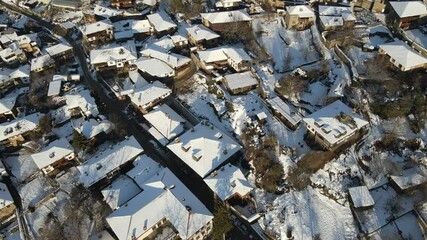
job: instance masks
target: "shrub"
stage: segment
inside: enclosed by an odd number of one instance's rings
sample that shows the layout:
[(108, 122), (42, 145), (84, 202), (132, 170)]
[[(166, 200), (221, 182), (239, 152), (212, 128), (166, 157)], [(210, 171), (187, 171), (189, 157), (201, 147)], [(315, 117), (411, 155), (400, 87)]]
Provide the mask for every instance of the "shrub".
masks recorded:
[(77, 149), (81, 150), (85, 150), (86, 148), (86, 140), (83, 135), (78, 132), (75, 130), (73, 130), (72, 139), (72, 146)]
[(228, 214), (228, 209), (219, 201), (215, 201), (214, 213), (213, 226), (212, 234), (212, 238), (216, 240), (223, 239), (223, 235), (227, 233), (233, 229), (233, 225), (231, 220)]

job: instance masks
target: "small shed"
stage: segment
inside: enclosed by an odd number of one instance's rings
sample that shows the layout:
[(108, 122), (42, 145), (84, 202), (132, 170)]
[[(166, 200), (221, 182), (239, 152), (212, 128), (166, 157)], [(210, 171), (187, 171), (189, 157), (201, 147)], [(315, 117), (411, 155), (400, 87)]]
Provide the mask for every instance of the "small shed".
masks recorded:
[(357, 187), (353, 187), (348, 189), (349, 195), (350, 195), (350, 199), (354, 207), (354, 208), (361, 209), (369, 208), (373, 206), (375, 202), (374, 201), (367, 187), (365, 186), (359, 186)]

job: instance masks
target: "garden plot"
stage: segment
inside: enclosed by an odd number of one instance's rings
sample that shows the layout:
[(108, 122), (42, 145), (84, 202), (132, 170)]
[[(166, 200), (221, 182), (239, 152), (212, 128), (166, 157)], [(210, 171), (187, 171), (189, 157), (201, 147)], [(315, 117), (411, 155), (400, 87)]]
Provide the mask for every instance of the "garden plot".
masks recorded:
[[(349, 207), (341, 205), (330, 199), (322, 195), (318, 190), (308, 187), (307, 189), (299, 192), (293, 191), (277, 197), (268, 208), (264, 219), (260, 219), (260, 223), (269, 231), (273, 233), (280, 239), (286, 239), (288, 232), (292, 232), (292, 236), (296, 239), (357, 239), (357, 230)], [(256, 190), (256, 197), (259, 205), (270, 205), (264, 201), (269, 197), (263, 195), (263, 191)]]
[(375, 52), (363, 52), (362, 49), (354, 46), (351, 46), (351, 47), (344, 49), (345, 54), (350, 58), (352, 62), (358, 73), (358, 74), (363, 75), (366, 73), (366, 68), (365, 63), (368, 59), (372, 59), (378, 54)]
[(254, 18), (252, 22), (253, 29), (257, 35), (257, 40), (265, 49), (272, 58), (274, 63), (274, 70), (278, 72), (283, 72), (291, 70), (299, 66), (319, 60), (322, 56), (315, 50), (311, 28), (303, 31), (296, 31), (285, 29), (283, 22), (282, 17), (272, 18), (273, 19), (263, 18)]

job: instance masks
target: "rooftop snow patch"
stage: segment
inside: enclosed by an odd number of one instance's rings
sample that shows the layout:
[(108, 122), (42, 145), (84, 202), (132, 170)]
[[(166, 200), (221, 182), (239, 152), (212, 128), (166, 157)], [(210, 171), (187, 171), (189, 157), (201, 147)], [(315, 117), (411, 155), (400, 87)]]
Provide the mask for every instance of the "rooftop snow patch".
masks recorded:
[(40, 119), (42, 115), (38, 113), (34, 113), (34, 114), (26, 116), (25, 117), (16, 119), (10, 122), (7, 122), (0, 124), (0, 142), (1, 142), (12, 137), (14, 137), (25, 133), (33, 130), (38, 127), (39, 119)]
[(239, 168), (231, 164), (227, 164), (227, 165), (213, 172), (207, 177), (204, 180), (205, 182), (219, 198), (223, 201), (225, 201), (234, 195), (237, 194), (242, 197), (247, 195), (253, 188), (243, 174)]
[(39, 169), (45, 168), (46, 167), (53, 163), (70, 155), (74, 153), (74, 149), (73, 148), (70, 144), (65, 138), (61, 138), (52, 142), (46, 147), (39, 152), (31, 155), (31, 157)]
[(252, 75), (250, 71), (246, 71), (248, 72), (237, 73), (226, 75), (225, 74), (224, 78), (227, 83), (227, 85), (232, 91), (235, 90), (248, 87), (255, 86), (258, 84), (258, 80), (253, 76)]
[(28, 64), (24, 65), (23, 65), (16, 69), (2, 68), (0, 70), (0, 83), (5, 83), (11, 80), (23, 78), (29, 78), (30, 70), (30, 65)]
[[(62, 83), (62, 79), (64, 78), (53, 78), (51, 82), (49, 84), (47, 96), (49, 97), (51, 96), (55, 96), (60, 94)], [(57, 76), (59, 75), (54, 75)]]
[(188, 34), (192, 36), (192, 38), (198, 41), (206, 40), (207, 41), (219, 38), (221, 36), (216, 33), (203, 25), (195, 25), (187, 28)]
[(329, 6), (327, 5), (319, 5), (319, 15), (322, 16), (341, 16), (345, 13), (350, 13), (352, 12), (350, 7)]
[(377, 46), (381, 49), (388, 55), (402, 65), (405, 69), (410, 69), (419, 65), (427, 64), (427, 58), (424, 57), (420, 55), (406, 44), (402, 41), (397, 39), (393, 42), (379, 45)]
[(313, 17), (314, 19), (315, 15), (315, 14), (312, 8), (309, 7), (304, 5), (300, 5), (296, 6), (286, 7), (286, 10), (288, 14), (293, 15), (297, 15), (301, 18), (306, 18)]
[(204, 177), (217, 168), (242, 148), (235, 140), (225, 134), (208, 122), (202, 122), (192, 128), (167, 146), (169, 149), (198, 174), (202, 177)]
[(162, 61), (172, 68), (175, 69), (179, 68), (184, 65), (192, 61), (191, 60), (191, 59), (187, 57), (178, 54), (165, 52), (165, 50), (160, 47), (156, 46), (152, 46), (152, 47), (145, 49), (140, 52), (141, 55), (148, 58), (154, 58)]
[(135, 182), (130, 178), (125, 175), (121, 175), (121, 177), (117, 179), (111, 184), (102, 190), (100, 191), (103, 196), (105, 201), (113, 210), (118, 208), (131, 199), (141, 192), (141, 190)]
[(114, 62), (114, 65), (116, 62), (133, 61), (137, 59), (136, 52), (133, 52), (132, 50), (125, 46), (118, 46), (120, 47), (116, 47), (103, 49), (90, 50), (90, 60), (91, 64), (96, 64)]
[(155, 13), (147, 16), (148, 20), (153, 26), (157, 32), (161, 32), (170, 30), (171, 29), (176, 28), (177, 26), (167, 14), (166, 12), (162, 11)]
[(150, 76), (162, 78), (166, 77), (170, 77), (174, 76), (175, 72), (174, 69), (164, 62), (158, 59), (154, 58), (146, 59), (148, 58), (139, 58), (135, 63), (138, 69), (150, 75)]
[(179, 179), (168, 169), (163, 169), (144, 183), (142, 192), (132, 199), (125, 205), (114, 211), (111, 215), (107, 217), (107, 221), (119, 240), (127, 240), (133, 237), (138, 238), (161, 220), (165, 218), (173, 225), (181, 239), (188, 239), (213, 219), (213, 215), (209, 211)]
[(207, 19), (210, 23), (214, 24), (225, 23), (229, 23), (243, 21), (251, 21), (252, 19), (249, 15), (245, 10), (237, 10), (233, 11), (216, 12), (206, 13), (201, 13), (201, 17), (204, 19)]
[(90, 90), (86, 89), (80, 89), (74, 88), (76, 89), (71, 90), (69, 95), (65, 95), (64, 97), (66, 100), (66, 109), (69, 111), (76, 108), (80, 108), (87, 117), (92, 116), (96, 117), (99, 113), (95, 100), (90, 94)]
[(412, 188), (427, 182), (427, 177), (421, 174), (414, 169), (408, 169), (403, 171), (402, 171), (401, 175), (397, 176), (391, 175), (390, 178), (401, 190), (404, 190)]
[(4, 97), (0, 99), (0, 114), (4, 114), (9, 112), (13, 110), (14, 107), (19, 96), (27, 92), (30, 89), (27, 87), (23, 88), (21, 88), (14, 91), (8, 94)]
[(318, 134), (326, 140), (332, 145), (333, 145), (342, 141), (355, 132), (368, 124), (369, 123), (359, 115), (352, 112), (352, 109), (340, 101), (338, 100), (323, 108), (304, 118), (302, 120)]
[(85, 163), (77, 167), (81, 174), (81, 181), (85, 187), (89, 187), (96, 183), (103, 178), (112, 171), (118, 168), (124, 164), (134, 159), (139, 155), (143, 153), (143, 149), (133, 136), (132, 136), (127, 139), (122, 141), (99, 153)]
[(99, 121), (99, 122), (92, 118), (87, 121), (83, 122), (81, 126), (77, 129), (86, 139), (90, 139), (97, 136), (99, 134), (104, 133), (108, 134), (109, 133), (113, 130), (114, 126), (111, 122), (107, 120)]
[(230, 59), (235, 62), (238, 63), (244, 60), (246, 61), (250, 61), (251, 59), (249, 55), (245, 52), (243, 48), (225, 47), (217, 47), (219, 48), (215, 48), (197, 52), (200, 59), (205, 62), (207, 63), (211, 63), (220, 61), (224, 61)]
[(143, 155), (139, 156), (134, 160), (133, 165), (134, 167), (125, 174), (129, 177), (142, 189), (145, 183), (148, 179), (152, 177), (163, 169), (163, 167), (158, 163), (146, 155)]
[(45, 49), (48, 54), (52, 57), (54, 57), (56, 55), (63, 53), (67, 51), (72, 50), (72, 47), (67, 44), (61, 43), (54, 45)]
[(391, 6), (400, 18), (427, 15), (427, 10), (426, 6), (423, 2), (419, 1), (402, 1), (400, 2), (396, 1), (390, 1)]
[(113, 30), (113, 26), (111, 22), (112, 21), (106, 20), (102, 20), (104, 21), (100, 21), (82, 26), (80, 27), (80, 31), (81, 31), (83, 35), (90, 35), (96, 33), (105, 31), (109, 29)]
[(144, 117), (150, 124), (152, 126), (158, 130), (166, 139), (171, 140), (183, 132), (184, 128), (183, 123), (185, 123), (185, 119), (184, 119), (177, 113), (167, 105), (163, 104), (164, 105), (157, 106), (155, 109), (144, 115)]
[(355, 208), (365, 207), (369, 207), (374, 205), (374, 201), (367, 187), (365, 186), (359, 186), (357, 187), (353, 187), (348, 189), (350, 196)]
[(172, 93), (171, 89), (170, 89), (165, 85), (158, 81), (154, 81), (153, 83), (145, 85), (141, 88), (137, 90), (133, 93), (130, 96), (131, 102), (140, 107), (145, 107), (149, 105), (154, 101), (157, 99), (161, 98), (165, 98), (171, 94)]
[(54, 63), (53, 60), (50, 55), (46, 54), (32, 59), (31, 62), (31, 71), (35, 71), (36, 70), (50, 65)]

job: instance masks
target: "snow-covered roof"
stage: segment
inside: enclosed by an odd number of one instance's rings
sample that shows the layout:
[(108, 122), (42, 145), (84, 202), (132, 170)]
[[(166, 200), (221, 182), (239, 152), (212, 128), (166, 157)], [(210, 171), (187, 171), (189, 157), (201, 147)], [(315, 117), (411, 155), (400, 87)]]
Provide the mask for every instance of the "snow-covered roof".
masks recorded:
[(57, 56), (55, 55), (61, 54), (67, 51), (72, 50), (72, 47), (67, 44), (61, 43), (54, 45), (45, 49), (48, 54), (52, 57)]
[(143, 188), (146, 181), (153, 176), (162, 170), (163, 168), (160, 164), (155, 161), (148, 156), (144, 154), (144, 155), (139, 156), (134, 160), (133, 165), (134, 167), (125, 174), (134, 181), (141, 189)]
[(184, 128), (183, 123), (186, 121), (182, 117), (167, 105), (163, 103), (163, 105), (158, 106), (148, 113), (143, 116), (150, 124), (152, 126), (158, 130), (166, 139), (171, 140), (183, 132)]
[(298, 6), (294, 6), (286, 7), (287, 14), (292, 15), (297, 15), (301, 18), (306, 18), (315, 17), (315, 14), (312, 8), (309, 7), (304, 5), (296, 5)]
[(173, 44), (177, 44), (184, 41), (188, 41), (188, 40), (187, 36), (189, 35), (185, 35), (181, 33), (178, 32), (176, 33), (172, 36), (170, 36), (171, 40), (175, 43)]
[(277, 96), (272, 99), (267, 100), (270, 105), (275, 111), (279, 112), (282, 116), (286, 118), (286, 120), (290, 122), (294, 126), (300, 123), (302, 119), (301, 115), (298, 112), (293, 106), (288, 104), (281, 99), (281, 98)]
[(393, 42), (379, 45), (377, 46), (384, 51), (387, 55), (394, 59), (406, 69), (410, 69), (419, 65), (426, 64), (427, 64), (427, 58), (424, 57), (420, 55), (406, 44), (402, 41), (397, 39)]
[(218, 47), (197, 52), (199, 57), (203, 62), (210, 63), (221, 61), (224, 61), (228, 59), (232, 60), (234, 62), (238, 63), (242, 61), (250, 61), (251, 59), (249, 55), (245, 52), (243, 48), (227, 47)]
[(153, 6), (152, 7), (156, 5), (160, 0), (141, 0), (142, 2), (143, 3), (149, 6)]
[(175, 72), (173, 68), (172, 68), (167, 64), (159, 59), (153, 58), (148, 59), (144, 57), (142, 57), (135, 62), (135, 64), (139, 70), (148, 74), (155, 77), (159, 77), (161, 78), (174, 76)]
[(14, 203), (13, 199), (5, 183), (0, 182), (0, 209), (2, 209), (9, 205)]
[(114, 27), (115, 34), (114, 35), (116, 40), (119, 39), (123, 38), (126, 36), (130, 36), (131, 38), (134, 34), (141, 33), (148, 33), (152, 31), (152, 28), (148, 20), (139, 20), (129, 19), (127, 20), (123, 20), (113, 23)]
[(47, 66), (52, 65), (54, 62), (50, 55), (46, 54), (32, 59), (31, 62), (31, 71), (32, 71), (43, 68)]
[(343, 18), (340, 16), (319, 16), (320, 20), (323, 26), (328, 27), (334, 27), (343, 26), (344, 22)]
[(342, 16), (343, 13), (350, 13), (352, 12), (350, 7), (331, 6), (329, 5), (319, 5), (319, 15), (322, 16)]
[(157, 32), (167, 31), (168, 30), (174, 28), (178, 27), (177, 26), (168, 15), (167, 13), (163, 11), (159, 11), (159, 12), (152, 14), (148, 15), (147, 17), (150, 22)]
[(97, 105), (94, 98), (90, 95), (90, 90), (86, 89), (74, 89), (69, 92), (71, 94), (68, 94), (64, 96), (66, 100), (66, 106), (67, 110), (71, 110), (75, 108), (80, 108), (86, 116), (92, 116), (96, 117), (99, 113)]
[(34, 34), (30, 34), (22, 35), (18, 36), (17, 40), (20, 45), (24, 44), (28, 44), (32, 42), (36, 42), (38, 39), (38, 33), (32, 33)]
[[(61, 89), (62, 83), (62, 78), (60, 78), (56, 77), (58, 78), (53, 78), (51, 82), (50, 81), (47, 95), (48, 97), (52, 96), (59, 95)], [(57, 76), (59, 75), (54, 75)]]
[(169, 51), (175, 47), (175, 45), (170, 36), (164, 36), (159, 39), (158, 39), (153, 43), (149, 46), (153, 46), (153, 45), (161, 48), (165, 50), (163, 51)]
[(204, 180), (205, 182), (212, 190), (221, 200), (225, 201), (232, 196), (237, 193), (241, 196), (247, 195), (253, 188), (243, 174), (239, 168), (231, 164), (227, 164), (227, 165), (220, 168), (220, 169), (213, 172), (207, 177)]
[(350, 196), (355, 208), (365, 207), (369, 207), (374, 205), (375, 202), (374, 201), (367, 187), (365, 186), (360, 186), (356, 187), (353, 187), (348, 189)]
[(234, 140), (209, 123), (200, 123), (182, 135), (173, 142), (170, 143), (167, 147), (185, 163), (190, 167), (198, 174), (202, 177), (205, 177), (241, 149), (241, 146)]
[(141, 192), (141, 190), (135, 182), (130, 178), (125, 175), (122, 175), (117, 179), (114, 182), (100, 191), (103, 196), (105, 201), (113, 210), (118, 208)]
[(126, 46), (120, 46), (116, 47), (102, 49), (98, 49), (92, 50), (90, 52), (90, 63), (93, 64), (107, 63), (111, 61), (115, 62), (118, 61), (122, 62), (125, 61), (132, 61), (137, 59), (136, 52), (135, 52), (130, 48)]
[(161, 220), (165, 218), (173, 225), (181, 239), (188, 239), (213, 219), (213, 215), (209, 211), (179, 179), (168, 169), (164, 169), (145, 182), (142, 192), (132, 199), (125, 205), (114, 211), (111, 215), (107, 217), (107, 221), (119, 240), (127, 240), (133, 237), (139, 237)]
[(104, 21), (100, 21), (93, 23), (81, 26), (80, 29), (83, 35), (89, 35), (100, 32), (105, 31), (109, 29), (112, 30), (113, 28), (113, 26), (110, 20), (102, 20)]
[(92, 118), (87, 121), (83, 122), (83, 123), (78, 129), (78, 130), (86, 139), (90, 139), (96, 136), (101, 133), (107, 133), (107, 134), (113, 130), (114, 126), (111, 122), (107, 120), (103, 120), (99, 122)]
[(236, 90), (236, 89), (248, 87), (257, 85), (258, 83), (257, 79), (253, 76), (252, 75), (250, 71), (246, 71), (248, 72), (237, 73), (226, 75), (224, 77), (228, 87), (232, 90)]
[[(323, 137), (327, 141), (332, 145), (340, 142), (350, 136), (357, 131), (369, 123), (360, 116), (360, 115), (353, 113), (352, 109), (340, 101), (338, 100), (321, 109), (304, 118), (303, 117), (303, 121), (312, 128), (315, 132)], [(340, 117), (342, 121), (338, 120)]]
[(119, 10), (112, 8), (102, 6), (98, 5), (97, 4), (94, 8), (94, 14), (102, 17), (107, 19), (112, 17), (117, 16), (124, 14), (124, 11)]
[(191, 60), (191, 59), (187, 57), (178, 54), (165, 52), (164, 49), (161, 48), (157, 46), (152, 46), (152, 47), (145, 49), (140, 52), (141, 55), (150, 58), (155, 58), (164, 62), (172, 68), (175, 69), (180, 67), (192, 61)]
[(4, 97), (2, 98), (0, 98), (0, 114), (3, 114), (8, 112), (12, 110), (14, 107), (16, 103), (17, 98), (22, 94), (27, 92), (30, 89), (27, 87), (23, 88), (22, 88), (15, 90)]
[(395, 176), (396, 175), (391, 175), (390, 177), (391, 179), (400, 189), (405, 190), (422, 184), (427, 182), (427, 177), (416, 170), (416, 169), (413, 168), (402, 171), (401, 175)]
[(64, 158), (73, 153), (74, 153), (74, 149), (73, 148), (70, 144), (65, 138), (61, 138), (52, 142), (47, 146), (39, 152), (34, 154), (31, 154), (31, 157), (39, 169), (45, 168), (51, 164), (55, 163), (55, 162)]
[(14, 41), (17, 40), (18, 36), (16, 32), (15, 32), (8, 34), (4, 34), (0, 35), (0, 43), (3, 44), (9, 43)]
[(81, 174), (80, 180), (85, 187), (89, 187), (96, 183), (103, 178), (109, 173), (114, 170), (137, 157), (138, 155), (142, 154), (144, 150), (136, 140), (134, 136), (132, 136), (120, 142), (101, 152), (99, 152), (85, 163), (77, 167)]
[(427, 15), (427, 8), (425, 4), (423, 2), (419, 1), (390, 1), (391, 6), (400, 18)]
[(9, 81), (12, 80), (20, 78), (29, 78), (30, 70), (30, 66), (29, 64), (25, 64), (16, 69), (12, 69), (6, 68), (4, 67), (0, 69), (0, 83), (4, 83)]
[(252, 19), (249, 15), (245, 10), (237, 10), (233, 11), (215, 12), (205, 13), (201, 13), (201, 17), (204, 19), (207, 19), (210, 23), (214, 24), (225, 23), (237, 22), (242, 21), (251, 21)]
[(218, 0), (215, 4), (216, 7), (221, 7), (228, 6), (228, 4), (239, 3), (243, 2), (241, 1), (243, 0)]
[(135, 90), (135, 92), (130, 95), (131, 102), (138, 106), (144, 107), (151, 104), (151, 103), (157, 99), (161, 98), (165, 98), (171, 94), (173, 92), (167, 86), (158, 81), (155, 81), (149, 84), (148, 84), (137, 90)]
[(40, 119), (42, 115), (38, 113), (35, 113), (24, 117), (16, 119), (10, 122), (7, 122), (0, 124), (0, 142), (15, 136), (26, 133), (26, 132), (34, 130), (38, 125)]
[(207, 40), (207, 41), (218, 38), (221, 36), (219, 35), (213, 31), (203, 25), (195, 25), (187, 28), (188, 34), (192, 36), (192, 38), (196, 40), (197, 41)]
[(78, 9), (81, 5), (81, 0), (52, 0), (51, 3), (52, 6), (59, 7), (67, 8)]
[(72, 29), (76, 27), (77, 26), (73, 23), (69, 21), (67, 21), (65, 22), (59, 23), (59, 25), (66, 29)]

